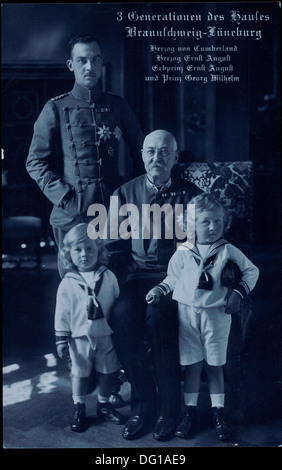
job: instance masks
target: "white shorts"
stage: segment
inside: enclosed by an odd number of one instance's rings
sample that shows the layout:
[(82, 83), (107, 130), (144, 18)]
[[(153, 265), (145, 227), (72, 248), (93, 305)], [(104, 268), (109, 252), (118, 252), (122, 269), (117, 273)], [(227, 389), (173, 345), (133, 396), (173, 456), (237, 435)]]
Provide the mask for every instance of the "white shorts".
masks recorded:
[(212, 310), (201, 308), (192, 307), (178, 302), (179, 331), (180, 364), (183, 366), (193, 364), (205, 360), (209, 365), (216, 366), (220, 366), (225, 364), (227, 351), (228, 341), (231, 325), (231, 315), (225, 313), (224, 309)]
[(111, 335), (98, 337), (89, 339), (87, 336), (76, 338), (71, 338), (69, 343), (70, 355), (72, 366), (71, 372), (74, 376), (81, 377), (90, 377), (93, 366), (93, 364), (96, 371), (106, 374), (112, 373), (117, 371), (121, 368), (113, 345)]

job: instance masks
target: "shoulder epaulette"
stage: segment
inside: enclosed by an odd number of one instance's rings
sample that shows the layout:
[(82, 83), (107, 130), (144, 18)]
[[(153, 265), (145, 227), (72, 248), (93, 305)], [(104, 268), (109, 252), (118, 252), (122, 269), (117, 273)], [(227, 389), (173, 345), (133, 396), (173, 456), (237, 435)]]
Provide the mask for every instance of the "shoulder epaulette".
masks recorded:
[(55, 101), (63, 98), (69, 95), (70, 93), (71, 92), (68, 92), (64, 93), (55, 97), (51, 98), (51, 101)]

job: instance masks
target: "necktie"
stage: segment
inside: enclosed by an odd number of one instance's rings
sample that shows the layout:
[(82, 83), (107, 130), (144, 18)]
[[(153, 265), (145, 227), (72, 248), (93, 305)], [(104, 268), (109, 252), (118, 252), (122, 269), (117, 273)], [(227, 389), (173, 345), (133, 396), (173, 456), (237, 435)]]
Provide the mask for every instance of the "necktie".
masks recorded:
[[(213, 286), (213, 281), (212, 277), (208, 271), (213, 265), (214, 259), (215, 261), (216, 254), (214, 254), (206, 259), (203, 263), (203, 267), (202, 270), (197, 288), (200, 289), (208, 290), (212, 290)], [(194, 257), (196, 261), (198, 265), (200, 262), (198, 258)]]

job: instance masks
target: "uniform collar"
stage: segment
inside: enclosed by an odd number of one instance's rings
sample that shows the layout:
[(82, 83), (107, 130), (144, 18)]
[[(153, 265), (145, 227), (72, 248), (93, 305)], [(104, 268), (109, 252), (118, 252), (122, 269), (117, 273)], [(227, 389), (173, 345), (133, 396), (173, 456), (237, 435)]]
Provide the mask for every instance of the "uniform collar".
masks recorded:
[(171, 178), (166, 182), (159, 186), (155, 185), (147, 176), (146, 181), (146, 185), (148, 189), (154, 191), (158, 192), (163, 191), (167, 189), (171, 186), (172, 181)]
[(80, 99), (80, 100), (89, 102), (97, 100), (101, 95), (101, 90), (99, 82), (93, 89), (88, 89), (81, 86), (75, 82), (74, 86), (72, 90), (72, 95), (73, 93), (74, 97)]

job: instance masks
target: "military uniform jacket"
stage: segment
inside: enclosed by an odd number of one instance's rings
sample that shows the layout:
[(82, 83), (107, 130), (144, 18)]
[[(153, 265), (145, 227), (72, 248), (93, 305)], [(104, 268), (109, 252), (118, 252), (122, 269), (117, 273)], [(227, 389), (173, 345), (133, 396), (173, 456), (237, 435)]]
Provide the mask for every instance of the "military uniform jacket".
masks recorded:
[[(121, 270), (125, 265), (132, 274), (135, 269), (154, 271), (166, 271), (169, 260), (176, 250), (179, 242), (183, 244), (182, 231), (176, 229), (181, 226), (180, 218), (191, 198), (202, 192), (197, 186), (190, 182), (183, 180), (178, 177), (172, 177), (170, 182), (158, 190), (155, 186), (148, 181), (147, 175), (143, 174), (123, 185), (114, 192), (109, 211), (108, 236), (105, 244), (110, 255), (110, 263), (113, 270)], [(152, 212), (148, 218), (148, 208), (155, 205), (157, 209), (154, 216)], [(160, 217), (160, 224), (158, 224), (158, 207), (163, 209)], [(126, 240), (126, 229), (130, 235)], [(124, 210), (120, 211), (123, 205)], [(147, 207), (146, 212), (143, 207)]]
[(54, 205), (50, 220), (51, 224), (64, 230), (68, 230), (75, 224), (84, 220), (89, 206), (95, 203), (100, 203), (108, 205), (110, 195), (115, 188), (119, 186), (118, 177), (118, 150), (119, 142), (122, 136), (129, 146), (132, 157), (139, 158), (143, 137), (140, 127), (132, 111), (126, 102), (119, 96), (108, 93), (102, 93), (98, 84), (92, 91), (75, 84), (72, 91), (49, 100), (45, 105), (34, 126), (34, 133), (27, 160), (26, 167), (30, 175), (37, 183), (44, 194)]

